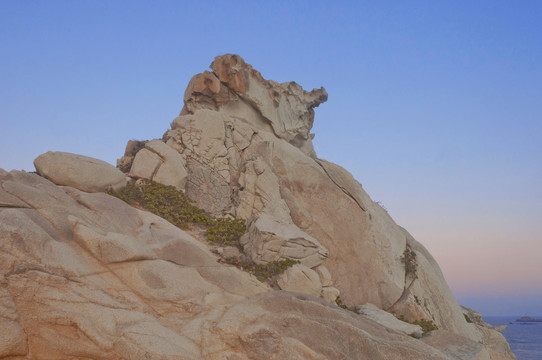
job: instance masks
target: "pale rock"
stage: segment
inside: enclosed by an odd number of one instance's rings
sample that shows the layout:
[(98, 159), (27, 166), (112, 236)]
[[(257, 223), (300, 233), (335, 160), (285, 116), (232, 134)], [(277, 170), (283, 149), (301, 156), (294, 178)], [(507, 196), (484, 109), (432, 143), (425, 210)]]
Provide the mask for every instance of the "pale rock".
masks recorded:
[(310, 131), (314, 120), (314, 108), (327, 100), (327, 93), (323, 88), (315, 89), (310, 92), (304, 91), (296, 82), (291, 82), (279, 84), (273, 81), (267, 81), (238, 55), (226, 55), (216, 57), (211, 66), (214, 73), (206, 72), (193, 76), (185, 92), (184, 99), (185, 106), (180, 115), (191, 114), (203, 110), (213, 110), (251, 120), (258, 129), (271, 131), (281, 138), (302, 149), (307, 155), (315, 157)]
[(6, 176), (8, 173), (7, 171), (1, 168), (0, 169), (0, 177)]
[[(220, 319), (205, 329), (202, 358), (213, 360), (225, 359), (225, 353), (232, 359), (308, 359), (312, 360), (339, 359), (353, 360), (358, 359), (384, 360), (389, 359), (414, 360), (426, 359), (437, 360), (451, 360), (439, 351), (405, 334), (388, 329), (370, 320), (354, 315), (349, 311), (343, 310), (321, 299), (302, 294), (295, 294), (282, 291), (274, 291), (259, 294), (228, 309)], [(213, 336), (218, 337), (221, 341), (212, 341)]]
[(398, 319), (392, 314), (380, 309), (374, 305), (369, 303), (364, 304), (356, 306), (354, 309), (356, 313), (367, 318), (372, 320), (388, 328), (398, 331), (403, 332), (416, 338), (421, 338), (422, 334), (422, 328), (418, 325), (411, 324)]
[(141, 260), (151, 259), (155, 258), (154, 254), (151, 249), (143, 244), (139, 243), (137, 239), (122, 234), (110, 232), (102, 233), (98, 229), (93, 229), (85, 224), (79, 219), (70, 215), (68, 219), (72, 225), (74, 236), (74, 240), (79, 243), (99, 259), (107, 263)]
[(394, 305), (389, 309), (395, 311), (399, 314), (403, 315), (408, 319), (434, 319), (435, 326), (439, 329), (449, 330), (466, 337), (476, 342), (482, 342), (481, 334), (474, 327), (467, 323), (464, 316), (451, 291), (445, 282), (444, 277), (437, 263), (427, 250), (408, 233), (403, 228), (403, 231), (406, 236), (408, 245), (416, 255), (415, 261), (416, 271), (416, 276), (409, 277), (405, 277), (406, 284), (404, 292)]
[[(56, 358), (202, 359), (200, 344), (204, 324), (217, 320), (231, 305), (270, 288), (236, 268), (219, 264), (206, 246), (157, 216), (133, 208), (121, 201), (104, 193), (88, 193), (69, 187), (61, 188), (34, 174), (13, 172), (0, 179), (0, 188), (27, 204), (31, 208), (6, 208), (0, 211), (0, 277), (0, 301), (1, 327), (0, 354), (7, 357)], [(74, 231), (61, 228), (74, 226)]]
[[(268, 215), (280, 228), (294, 226), (330, 252), (325, 264), (334, 286), (327, 286), (328, 276), (297, 264), (276, 280), (287, 289), (320, 295), (330, 302), (307, 295), (274, 290), (233, 266), (221, 264), (204, 243), (155, 215), (136, 209), (104, 193), (88, 193), (69, 186), (59, 187), (37, 174), (0, 171), (0, 262), (0, 313), (1, 327), (14, 336), (1, 337), (0, 354), (10, 357), (43, 358), (255, 359), (260, 358), (295, 359), (483, 359), (489, 354), (493, 360), (515, 359), (502, 335), (480, 323), (467, 323), (431, 254), (393, 221), (383, 208), (372, 201), (357, 181), (343, 168), (315, 157), (310, 130), (314, 116), (313, 108), (328, 97), (323, 89), (304, 92), (298, 84), (269, 82), (236, 55), (217, 57), (211, 66), (213, 70), (193, 77), (184, 95), (185, 106), (161, 139), (129, 143), (119, 166), (139, 165), (135, 158), (141, 152), (151, 158), (149, 167), (141, 165), (147, 176), (186, 191), (188, 198), (212, 215), (250, 219)], [(339, 292), (346, 306), (371, 302), (381, 309), (396, 310), (410, 320), (433, 320), (439, 329), (426, 343), (330, 304)], [(416, 273), (407, 273), (401, 259), (408, 248), (416, 255)], [(68, 214), (92, 232), (87, 241), (76, 240), (81, 234), (68, 219)], [(294, 253), (305, 257), (306, 250), (296, 244)]]
[[(406, 246), (406, 237), (389, 216), (371, 216), (369, 212), (364, 210), (352, 197), (348, 195), (329, 177), (340, 178), (332, 175), (339, 167), (324, 169), (315, 161), (283, 141), (275, 141), (272, 152), (267, 156), (279, 181), (281, 192), (289, 195), (284, 197), (289, 208), (293, 222), (321, 243), (326, 249), (332, 249), (325, 264), (335, 280), (334, 286), (340, 290), (341, 297), (347, 306), (370, 302), (382, 308), (390, 307), (402, 294), (404, 287), (404, 270), (400, 258)], [(363, 204), (372, 203), (366, 193), (362, 192), (356, 196), (363, 199)]]
[(245, 255), (236, 247), (228, 246), (226, 247), (217, 249), (222, 258), (226, 259), (230, 258), (234, 258), (238, 260), (242, 259)]
[(145, 144), (145, 148), (157, 154), (162, 159), (158, 169), (153, 173), (152, 180), (165, 185), (170, 185), (175, 187), (179, 190), (184, 191), (186, 182), (187, 174), (186, 165), (182, 156), (177, 152), (160, 140), (156, 139), (150, 141)]
[(431, 332), (422, 338), (421, 341), (439, 350), (450, 359), (465, 360), (494, 360), (494, 358), (490, 356), (488, 352), (481, 343), (473, 341), (450, 331), (444, 330), (437, 330)]
[(340, 291), (336, 288), (331, 286), (326, 286), (322, 288), (322, 290), (321, 297), (325, 300), (331, 303), (335, 303), (335, 302), (340, 295)]
[(482, 337), (482, 341), (491, 357), (492, 360), (500, 360), (515, 359), (514, 355), (511, 351), (510, 347), (503, 335), (501, 333), (506, 329), (506, 325), (495, 327), (483, 321), (481, 314), (472, 309), (462, 306), (461, 307), (463, 313), (468, 319), (472, 321), (470, 325), (476, 328)]
[(12, 195), (0, 188), (0, 208), (4, 207), (5, 208), (29, 208), (29, 206), (18, 198)]
[(227, 181), (218, 173), (211, 168), (200, 163), (200, 162), (189, 159), (187, 163), (188, 176), (186, 186), (186, 196), (198, 207), (203, 209), (210, 214), (214, 216), (222, 216), (229, 213), (232, 205), (231, 200), (231, 190)]
[(316, 267), (324, 262), (328, 256), (328, 251), (314, 238), (304, 232), (292, 223), (283, 223), (264, 213), (250, 220), (246, 234), (242, 237), (240, 241), (243, 246), (244, 251), (251, 260), (259, 264), (263, 264), (274, 261), (289, 259), (300, 261), (304, 265), (310, 268)]
[(475, 325), (478, 330), (482, 336), (482, 343), (485, 347), (490, 356), (491, 360), (505, 360), (516, 359), (516, 356), (513, 354), (507, 341), (505, 338), (498, 330), (483, 326), (479, 325)]
[(7, 282), (2, 275), (0, 278), (0, 357), (14, 357), (18, 355), (22, 356), (26, 355), (28, 351), (28, 347), (27, 343), (28, 339), (24, 331), (19, 322), (20, 321), (15, 304), (11, 295), (7, 288)]
[(136, 154), (131, 167), (129, 174), (130, 177), (151, 180), (160, 166), (161, 164), (161, 160), (159, 156), (153, 152), (147, 149), (141, 149)]
[(327, 287), (333, 285), (332, 279), (328, 269), (323, 265), (320, 265), (312, 269), (319, 275), (322, 286)]
[(138, 151), (144, 148), (146, 141), (129, 140), (125, 148), (125, 152), (123, 156), (119, 159), (117, 159), (117, 168), (123, 172), (128, 173), (133, 163), (134, 158)]
[(167, 145), (179, 152), (185, 158), (187, 171), (186, 196), (199, 207), (216, 216), (221, 216), (230, 212), (232, 206), (230, 185), (232, 168), (230, 169), (231, 154), (226, 145), (226, 122), (231, 120), (227, 116), (217, 112), (203, 109), (198, 111), (194, 114), (178, 116), (171, 124), (172, 129), (164, 135)]
[(306, 266), (300, 264), (296, 264), (290, 267), (281, 274), (277, 280), (279, 287), (283, 290), (301, 293), (311, 295), (317, 297), (321, 296), (322, 286), (318, 274), (314, 271)]
[(186, 108), (186, 112), (194, 113), (196, 111), (200, 109), (218, 110), (223, 103), (234, 100), (238, 97), (226, 87), (222, 85), (220, 81), (215, 74), (205, 70), (203, 73), (193, 76), (188, 85), (185, 91), (183, 100)]
[(278, 137), (301, 147), (305, 141), (310, 140), (309, 132), (312, 127), (314, 119), (314, 113), (313, 108), (318, 106), (327, 100), (327, 93), (323, 88), (315, 89), (310, 92), (304, 91), (296, 82), (291, 82), (279, 84), (273, 81), (267, 81), (255, 70), (243, 60), (240, 56), (227, 54), (222, 56), (216, 57), (211, 66), (220, 81), (224, 84), (243, 100), (259, 111), (262, 117), (271, 124), (274, 132)]
[(502, 332), (506, 329), (507, 325), (499, 326), (494, 326), (482, 320), (482, 314), (474, 310), (464, 306), (460, 306), (461, 309), (468, 323), (470, 319), (473, 324), (477, 325), (498, 331), (498, 332)]
[(290, 213), (285, 201), (281, 197), (278, 179), (268, 165), (260, 158), (256, 158), (246, 162), (244, 172), (241, 173), (239, 180), (240, 189), (239, 192), (239, 204), (236, 210), (236, 216), (243, 219), (248, 219), (254, 215), (262, 213), (269, 215), (279, 221), (287, 223), (292, 223)]
[(34, 159), (34, 164), (38, 173), (58, 185), (62, 185), (71, 186), (80, 190), (88, 192), (103, 192), (109, 189), (118, 190), (126, 185), (126, 179), (124, 174), (113, 166), (103, 161), (85, 156), (62, 152), (54, 152), (50, 151)]

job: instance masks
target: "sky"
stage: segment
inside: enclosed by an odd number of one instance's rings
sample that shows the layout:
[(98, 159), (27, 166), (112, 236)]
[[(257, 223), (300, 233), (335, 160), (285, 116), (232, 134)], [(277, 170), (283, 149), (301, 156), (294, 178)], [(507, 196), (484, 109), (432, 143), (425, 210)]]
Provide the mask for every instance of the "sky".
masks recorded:
[(394, 219), (433, 253), (459, 303), (489, 315), (542, 315), (542, 1), (316, 1), (0, 1), (0, 168), (34, 170), (33, 159), (49, 150), (70, 152), (95, 157), (114, 164), (122, 156), (127, 140), (160, 138), (181, 110), (183, 93), (191, 77), (207, 69), (216, 55), (238, 53), (266, 78), (281, 82), (294, 80), (308, 90), (325, 86), (330, 99), (316, 110), (314, 143), (317, 155), (347, 168), (375, 201), (382, 203)]

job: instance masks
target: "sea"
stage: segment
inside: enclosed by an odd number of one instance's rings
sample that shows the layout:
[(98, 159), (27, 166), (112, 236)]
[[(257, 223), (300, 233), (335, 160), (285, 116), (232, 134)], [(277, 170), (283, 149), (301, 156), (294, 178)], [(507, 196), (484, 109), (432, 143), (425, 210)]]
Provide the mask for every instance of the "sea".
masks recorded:
[(518, 360), (542, 360), (542, 322), (523, 323), (515, 321), (521, 316), (483, 316), (483, 320), (494, 326), (507, 325), (507, 327), (502, 333), (510, 345), (512, 351), (516, 356)]

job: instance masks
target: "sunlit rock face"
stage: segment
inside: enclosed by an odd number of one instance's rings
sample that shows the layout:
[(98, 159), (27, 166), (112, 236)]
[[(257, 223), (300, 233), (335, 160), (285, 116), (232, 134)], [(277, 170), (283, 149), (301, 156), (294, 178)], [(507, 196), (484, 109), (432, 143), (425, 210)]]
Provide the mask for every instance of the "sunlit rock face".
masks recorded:
[[(26, 358), (229, 359), (513, 359), (505, 340), (495, 329), (467, 321), (449, 289), (435, 260), (406, 230), (398, 226), (384, 209), (374, 203), (356, 180), (342, 167), (318, 158), (312, 145), (314, 109), (328, 99), (324, 88), (307, 91), (294, 82), (280, 83), (266, 79), (236, 54), (216, 57), (209, 70), (192, 77), (184, 94), (184, 106), (162, 138), (148, 141), (130, 141), (118, 165), (125, 175), (97, 160), (66, 153), (53, 161), (44, 155), (35, 160), (39, 174), (0, 171), (0, 356)], [(103, 191), (125, 185), (127, 179), (146, 179), (174, 186), (208, 214), (247, 220), (248, 227), (240, 249), (219, 249), (258, 264), (284, 260), (298, 261), (271, 284), (264, 283), (235, 267), (221, 263), (197, 231), (185, 232), (159, 217), (130, 206)], [(419, 327), (392, 318), (391, 312), (409, 322), (424, 321), (438, 329), (420, 338)], [(69, 174), (72, 167), (79, 174), (108, 174), (99, 180)], [(335, 300), (346, 307), (372, 310), (358, 313), (337, 307)], [(46, 170), (49, 162), (64, 172)]]

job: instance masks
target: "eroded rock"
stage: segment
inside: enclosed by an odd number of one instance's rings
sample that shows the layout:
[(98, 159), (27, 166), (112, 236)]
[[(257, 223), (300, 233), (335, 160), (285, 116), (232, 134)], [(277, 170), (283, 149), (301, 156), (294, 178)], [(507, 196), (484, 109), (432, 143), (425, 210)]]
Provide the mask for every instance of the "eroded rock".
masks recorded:
[(126, 179), (124, 174), (113, 166), (103, 161), (85, 156), (62, 152), (54, 152), (50, 151), (34, 159), (34, 164), (38, 173), (58, 185), (71, 186), (80, 190), (88, 192), (103, 192), (111, 188), (117, 190), (126, 185)]
[(301, 293), (311, 295), (317, 297), (321, 296), (322, 286), (318, 274), (306, 266), (299, 264), (295, 264), (280, 275), (277, 281), (279, 287), (283, 290)]
[(264, 264), (273, 261), (288, 259), (295, 260), (310, 268), (316, 267), (324, 262), (328, 256), (328, 251), (315, 239), (291, 223), (282, 223), (267, 214), (262, 214), (250, 221), (246, 234), (241, 238), (241, 242), (248, 257), (253, 261), (260, 264)]
[(372, 304), (368, 303), (367, 304), (359, 305), (355, 307), (355, 311), (359, 314), (376, 322), (388, 328), (403, 332), (408, 335), (418, 338), (422, 338), (422, 328), (418, 325), (410, 324), (406, 322), (402, 321), (398, 319), (392, 314), (382, 310)]

